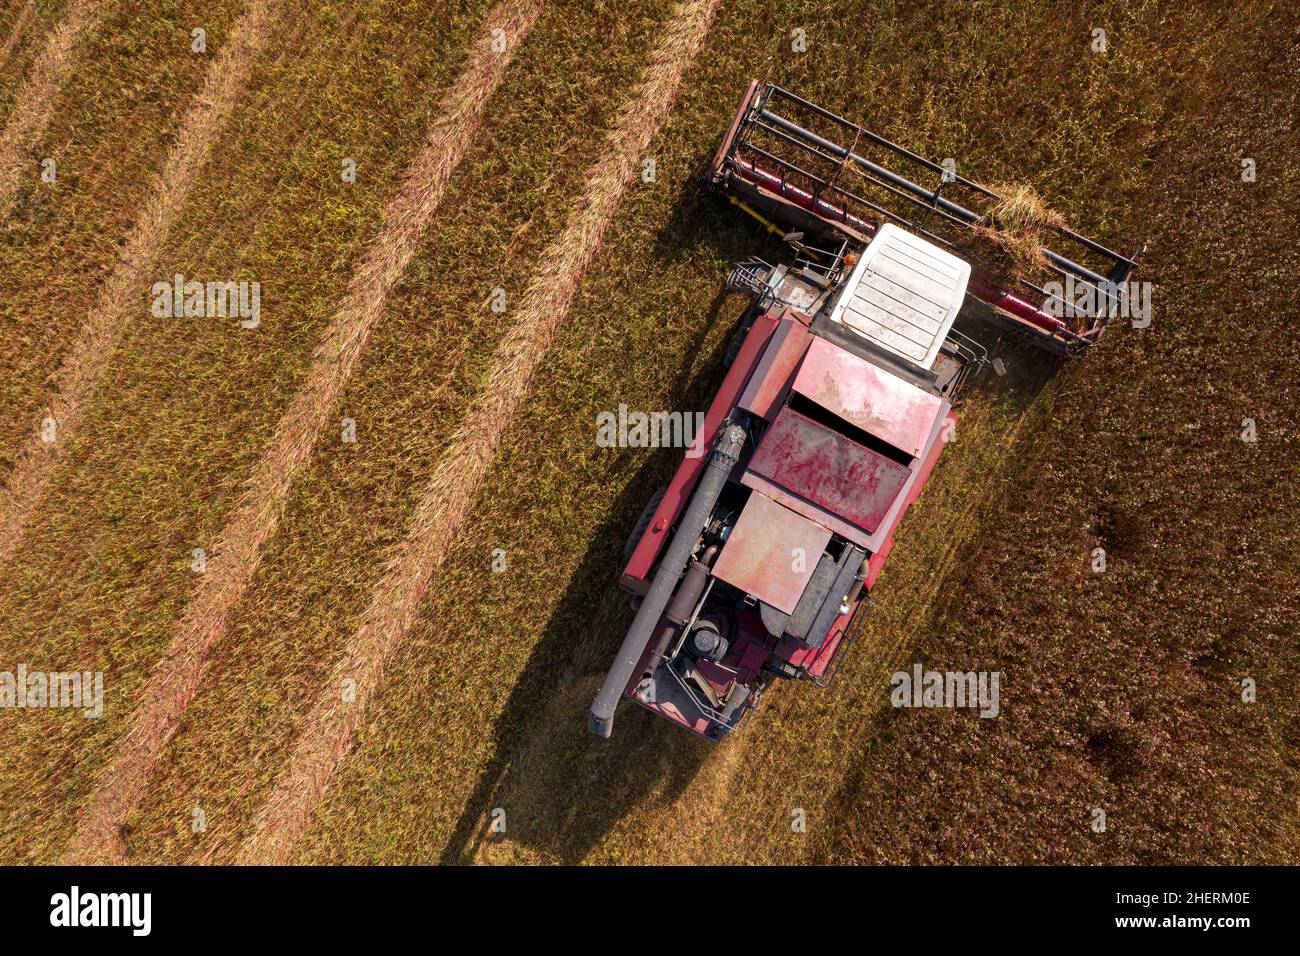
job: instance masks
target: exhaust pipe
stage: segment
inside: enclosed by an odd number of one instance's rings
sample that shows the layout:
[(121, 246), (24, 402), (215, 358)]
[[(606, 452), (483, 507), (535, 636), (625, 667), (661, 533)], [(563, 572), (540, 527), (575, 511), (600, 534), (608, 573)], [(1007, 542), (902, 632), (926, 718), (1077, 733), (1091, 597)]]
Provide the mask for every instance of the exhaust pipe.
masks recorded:
[(712, 454), (654, 577), (589, 713), (588, 730), (604, 739), (611, 736), (615, 709), (629, 683), (654, 630), (681, 578), (696, 541), (744, 448), (748, 433), (742, 426), (733, 424), (725, 428), (715, 444)]

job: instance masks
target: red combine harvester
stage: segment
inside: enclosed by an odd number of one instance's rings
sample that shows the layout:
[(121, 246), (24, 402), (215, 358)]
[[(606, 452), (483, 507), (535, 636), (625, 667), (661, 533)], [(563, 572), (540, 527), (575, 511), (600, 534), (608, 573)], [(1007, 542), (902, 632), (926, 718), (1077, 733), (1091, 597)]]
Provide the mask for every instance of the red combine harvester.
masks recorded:
[[(830, 681), (908, 507), (918, 498), (955, 421), (951, 400), (970, 373), (987, 363), (987, 350), (952, 326), (968, 295), (985, 304), (984, 317), (1059, 354), (1080, 355), (1102, 332), (1110, 309), (1053, 308), (1049, 290), (1026, 281), (1020, 295), (978, 279), (962, 254), (975, 241), (971, 227), (990, 224), (986, 211), (999, 200), (993, 192), (776, 86), (753, 82), (710, 167), (708, 183), (783, 237), (799, 252), (792, 265), (773, 266), (756, 258), (734, 266), (727, 287), (753, 295), (726, 361), (726, 377), (706, 414), (696, 454), (687, 454), (668, 487), (651, 498), (630, 539), (620, 586), (632, 596), (638, 610), (588, 716), (591, 732), (610, 737), (616, 705), (624, 696), (712, 741), (744, 725), (772, 680), (805, 678), (823, 686)], [(1085, 264), (1043, 247), (1051, 272), (1096, 292), (1096, 302), (1108, 303), (1136, 263), (1062, 227), (1054, 232)], [(932, 190), (907, 177), (939, 176)]]

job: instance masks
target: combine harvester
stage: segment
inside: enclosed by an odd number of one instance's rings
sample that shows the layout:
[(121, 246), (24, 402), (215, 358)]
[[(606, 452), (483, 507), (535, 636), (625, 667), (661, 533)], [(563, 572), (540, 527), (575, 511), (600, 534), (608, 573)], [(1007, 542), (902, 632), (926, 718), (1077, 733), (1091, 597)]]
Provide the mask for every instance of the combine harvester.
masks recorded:
[[(1075, 258), (1042, 246), (1040, 260), (1070, 287), (1088, 290), (1102, 307), (1082, 311), (1026, 278), (1015, 293), (970, 274), (980, 229), (997, 226), (988, 212), (1000, 202), (997, 194), (782, 89), (753, 82), (709, 169), (708, 182), (799, 250), (793, 264), (774, 266), (755, 258), (734, 266), (727, 287), (754, 296), (726, 358), (727, 372), (696, 440), (711, 453), (687, 455), (669, 485), (650, 500), (629, 540), (620, 586), (632, 596), (638, 611), (588, 716), (590, 731), (609, 738), (617, 705), (624, 696), (712, 741), (743, 726), (772, 680), (806, 678), (824, 687), (831, 679), (907, 508), (917, 500), (955, 421), (951, 401), (972, 372), (987, 364), (987, 350), (952, 327), (968, 295), (983, 303), (982, 316), (1060, 355), (1081, 355), (1103, 333), (1115, 290), (1126, 283), (1136, 262), (1060, 226), (1050, 232)], [(907, 177), (939, 177), (933, 190)]]

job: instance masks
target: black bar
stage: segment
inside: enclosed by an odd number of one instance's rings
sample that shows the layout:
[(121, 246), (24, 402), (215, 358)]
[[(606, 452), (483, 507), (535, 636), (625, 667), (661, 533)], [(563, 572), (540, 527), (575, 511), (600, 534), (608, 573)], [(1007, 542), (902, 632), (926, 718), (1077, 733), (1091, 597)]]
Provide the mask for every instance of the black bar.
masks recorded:
[[(1190, 939), (1208, 940), (1217, 952), (1232, 952), (1282, 937), (1291, 921), (1293, 869), (1206, 867), (934, 867), (846, 868), (830, 866), (802, 868), (660, 869), (557, 868), (528, 870), (501, 868), (11, 868), (0, 871), (0, 912), (6, 946), (17, 952), (64, 953), (107, 944), (114, 951), (142, 946), (205, 948), (235, 944), (260, 950), (290, 942), (294, 952), (322, 942), (332, 954), (346, 944), (364, 943), (367, 952), (435, 932), (444, 936), (474, 932), (497, 949), (516, 944), (573, 943), (576, 926), (590, 939), (628, 930), (625, 907), (584, 906), (579, 924), (559, 903), (645, 896), (721, 876), (737, 900), (777, 899), (795, 881), (808, 895), (831, 898), (853, 885), (855, 930), (894, 949), (912, 951), (963, 943), (979, 948), (982, 941), (1029, 943), (1132, 940), (1137, 945), (1160, 941), (1182, 948)], [(59, 925), (58, 907), (76, 885), (80, 901), (87, 895), (134, 893), (132, 911), (139, 919), (111, 926)], [(810, 814), (806, 834), (786, 833), (786, 841), (805, 841), (813, 862), (829, 863), (814, 851), (818, 828), (834, 825), (833, 819)], [(1247, 920), (1249, 925), (1196, 927), (1161, 924), (1177, 919)], [(763, 923), (767, 934), (791, 921), (777, 913)], [(1015, 834), (1003, 834), (1009, 856), (1017, 852)], [(142, 917), (148, 893), (148, 934)], [(807, 928), (790, 929), (804, 940)]]
[(781, 87), (772, 86), (771, 89), (786, 99), (827, 118), (840, 123), (852, 130), (859, 132), (870, 140), (930, 169), (945, 176), (952, 176), (953, 180), (990, 198), (999, 199), (996, 193), (977, 183), (947, 170), (943, 167), (847, 119), (838, 116)]

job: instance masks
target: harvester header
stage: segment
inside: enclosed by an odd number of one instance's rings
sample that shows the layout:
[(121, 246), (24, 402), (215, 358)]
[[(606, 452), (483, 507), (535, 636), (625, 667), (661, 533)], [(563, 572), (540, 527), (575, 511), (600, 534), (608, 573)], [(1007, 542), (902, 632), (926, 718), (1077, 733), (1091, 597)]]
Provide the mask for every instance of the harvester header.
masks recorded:
[[(778, 86), (751, 82), (710, 168), (709, 179), (714, 186), (778, 220), (816, 235), (830, 235), (865, 246), (882, 223), (892, 222), (977, 264), (967, 291), (990, 306), (1004, 325), (1028, 335), (1044, 348), (1063, 354), (1081, 354), (1102, 334), (1115, 299), (1114, 290), (1125, 283), (1137, 262), (1059, 224), (1044, 224), (1054, 245), (1040, 248), (1045, 270), (1042, 276), (1014, 275), (1015, 289), (1005, 288), (1007, 276), (991, 276), (979, 264), (990, 252), (980, 248), (980, 237), (1000, 226), (993, 215), (1003, 196)], [(1048, 275), (1068, 282), (1101, 306), (1081, 315), (1074, 301), (1065, 301), (1043, 285)]]

